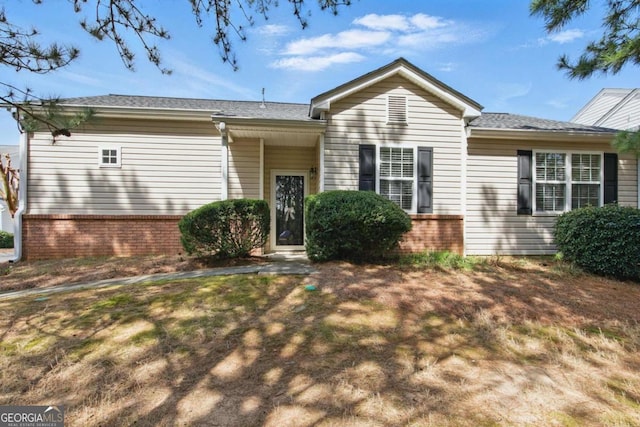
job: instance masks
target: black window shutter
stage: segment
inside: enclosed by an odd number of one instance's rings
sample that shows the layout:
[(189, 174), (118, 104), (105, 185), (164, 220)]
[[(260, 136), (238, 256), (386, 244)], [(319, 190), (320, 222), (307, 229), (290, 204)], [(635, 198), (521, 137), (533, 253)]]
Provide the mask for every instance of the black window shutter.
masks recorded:
[(376, 145), (359, 145), (359, 190), (364, 191), (375, 191), (375, 180), (376, 158)]
[(518, 188), (517, 201), (517, 215), (532, 215), (532, 151), (518, 150), (517, 155), (518, 162), (517, 165), (517, 184)]
[(433, 213), (433, 148), (422, 147), (418, 147), (418, 164), (417, 166), (418, 184), (417, 213)]
[(604, 204), (614, 203), (618, 201), (618, 155), (615, 153), (604, 153)]

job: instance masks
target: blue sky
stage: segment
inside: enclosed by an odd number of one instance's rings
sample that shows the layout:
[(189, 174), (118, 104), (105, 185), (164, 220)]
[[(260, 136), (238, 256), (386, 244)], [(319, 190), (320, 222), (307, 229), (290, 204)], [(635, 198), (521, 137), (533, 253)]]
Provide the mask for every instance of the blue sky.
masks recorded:
[[(127, 71), (111, 42), (94, 40), (80, 29), (79, 20), (91, 13), (91, 6), (80, 14), (74, 14), (72, 2), (65, 0), (45, 0), (43, 5), (35, 5), (29, 0), (0, 0), (10, 21), (27, 28), (36, 27), (41, 34), (41, 41), (75, 45), (81, 49), (81, 56), (68, 67), (46, 75), (35, 75), (4, 68), (0, 70), (0, 80), (22, 88), (28, 87), (42, 97), (67, 97), (118, 94), (248, 100), (261, 100), (263, 87), (267, 101), (306, 103), (313, 97), (401, 57), (405, 58), (443, 82), (483, 105), (485, 112), (508, 112), (567, 121), (603, 87), (640, 87), (637, 67), (629, 66), (616, 76), (596, 76), (586, 80), (570, 80), (555, 67), (558, 56), (564, 53), (576, 58), (587, 42), (601, 35), (599, 2), (591, 2), (594, 10), (569, 25), (561, 32), (550, 35), (545, 33), (542, 19), (529, 16), (527, 0), (437, 0), (421, 1), (356, 0), (336, 16), (320, 11), (310, 2), (309, 27), (302, 31), (286, 0), (270, 11), (268, 22), (256, 15), (255, 24), (246, 31), (248, 41), (233, 40), (240, 69), (234, 72), (228, 64), (222, 63), (217, 48), (211, 41), (213, 30), (212, 22), (205, 22), (202, 28), (197, 28), (187, 0), (140, 0), (141, 6), (156, 17), (172, 35), (171, 40), (158, 42), (165, 66), (174, 70), (169, 77), (147, 62), (143, 52), (133, 39), (131, 46), (137, 54), (136, 72)], [(0, 114), (1, 144), (18, 144), (18, 133), (8, 111)]]

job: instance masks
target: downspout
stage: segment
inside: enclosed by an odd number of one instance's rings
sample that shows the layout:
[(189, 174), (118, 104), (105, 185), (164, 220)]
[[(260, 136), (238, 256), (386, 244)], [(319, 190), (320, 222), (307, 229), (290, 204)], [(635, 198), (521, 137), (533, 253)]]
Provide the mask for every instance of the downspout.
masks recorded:
[(27, 172), (28, 158), (28, 132), (23, 130), (20, 136), (19, 153), (20, 157), (19, 176), (18, 203), (18, 209), (14, 216), (14, 258), (9, 261), (11, 262), (17, 262), (21, 260), (23, 251), (22, 230), (22, 215), (26, 212), (27, 206)]

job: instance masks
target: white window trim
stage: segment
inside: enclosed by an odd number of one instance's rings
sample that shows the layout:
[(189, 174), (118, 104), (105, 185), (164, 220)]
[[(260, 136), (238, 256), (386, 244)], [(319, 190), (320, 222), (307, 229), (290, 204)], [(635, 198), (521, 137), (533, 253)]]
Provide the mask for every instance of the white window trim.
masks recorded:
[[(602, 206), (604, 198), (604, 152), (592, 151), (574, 151), (576, 150), (567, 151), (551, 149), (545, 150), (533, 150), (532, 155), (532, 208), (533, 216), (557, 216), (569, 211), (571, 211), (572, 197), (572, 185), (574, 182), (572, 178), (571, 160), (572, 154), (579, 154), (598, 155), (600, 156), (599, 193), (599, 197), (598, 206)], [(557, 183), (565, 184), (566, 188), (565, 197), (565, 206), (563, 211), (537, 211), (537, 193), (536, 154), (543, 153), (565, 154), (565, 181), (558, 181)], [(579, 182), (582, 184), (596, 183), (591, 181), (589, 182)], [(555, 181), (545, 181), (550, 184), (555, 183)]]
[[(377, 194), (381, 194), (380, 187), (380, 179), (391, 180), (395, 179), (392, 177), (381, 177), (380, 173), (381, 159), (381, 148), (392, 148), (411, 149), (413, 152), (413, 162), (412, 195), (412, 202), (411, 209), (404, 211), (410, 214), (417, 214), (417, 180), (417, 165), (418, 161), (417, 156), (418, 147), (416, 146), (405, 144), (382, 143), (380, 144), (376, 144), (376, 172), (375, 186)], [(405, 178), (398, 178), (395, 180), (408, 180)]]
[[(409, 110), (408, 108), (409, 100), (408, 96), (404, 95), (396, 94), (388, 94), (387, 97), (387, 104), (386, 113), (387, 115), (386, 120), (387, 124), (396, 125), (404, 125), (408, 124), (409, 120), (408, 121), (409, 115)], [(405, 102), (405, 121), (397, 121), (391, 120), (389, 115), (390, 109), (390, 98), (393, 97), (404, 98)]]
[[(98, 166), (101, 168), (121, 168), (121, 146), (116, 146), (107, 145), (103, 146), (98, 146)], [(102, 158), (103, 150), (116, 150), (116, 163), (103, 163)]]

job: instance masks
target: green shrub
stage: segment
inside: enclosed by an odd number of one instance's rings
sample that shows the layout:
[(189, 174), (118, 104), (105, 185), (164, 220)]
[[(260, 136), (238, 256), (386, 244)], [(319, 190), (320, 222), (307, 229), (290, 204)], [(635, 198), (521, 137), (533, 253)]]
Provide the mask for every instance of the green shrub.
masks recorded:
[(262, 247), (266, 242), (270, 227), (270, 212), (267, 202), (263, 200), (240, 199), (209, 203), (185, 215), (179, 223), (182, 244), (188, 254), (194, 254), (200, 256), (213, 256), (221, 258), (234, 258), (247, 256), (253, 249)]
[(13, 234), (4, 231), (0, 231), (0, 248), (14, 248), (14, 238)]
[(562, 214), (557, 220), (554, 232), (555, 242), (564, 259), (575, 263), (584, 270), (600, 275), (613, 277), (621, 279), (640, 279), (640, 210), (630, 207), (623, 207), (613, 204), (600, 207), (588, 207), (575, 210)]
[(398, 244), (403, 234), (411, 229), (411, 219), (399, 206), (379, 195), (372, 192), (360, 191), (329, 191), (305, 198), (306, 224), (306, 249), (308, 257), (315, 261), (323, 261), (337, 259), (356, 261), (376, 260), (387, 256)]

